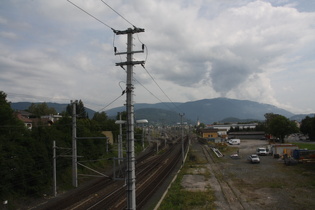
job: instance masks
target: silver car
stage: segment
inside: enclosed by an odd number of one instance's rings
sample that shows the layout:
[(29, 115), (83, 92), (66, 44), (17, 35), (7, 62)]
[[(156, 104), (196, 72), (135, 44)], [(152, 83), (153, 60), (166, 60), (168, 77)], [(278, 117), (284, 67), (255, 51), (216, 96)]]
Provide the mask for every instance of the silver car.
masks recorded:
[(260, 163), (260, 158), (257, 156), (259, 155), (253, 154), (248, 157), (248, 161), (252, 163)]

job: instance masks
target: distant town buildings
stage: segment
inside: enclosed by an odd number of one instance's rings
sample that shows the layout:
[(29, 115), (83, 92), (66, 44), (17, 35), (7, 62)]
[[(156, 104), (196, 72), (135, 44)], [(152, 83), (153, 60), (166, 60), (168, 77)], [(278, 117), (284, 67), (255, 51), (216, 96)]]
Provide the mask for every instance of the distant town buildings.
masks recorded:
[[(240, 124), (235, 123), (231, 124), (222, 124), (208, 125), (203, 129), (200, 130), (200, 135), (204, 138), (220, 138), (225, 139), (232, 138), (253, 139), (261, 139), (265, 137), (265, 132), (261, 131), (254, 131), (254, 130), (258, 124), (256, 123)], [(231, 128), (240, 130), (237, 132), (229, 132)]]
[(39, 118), (34, 117), (32, 113), (25, 111), (21, 110), (17, 110), (16, 113), (17, 118), (23, 122), (28, 129), (32, 129), (35, 125), (36, 126), (40, 124), (43, 125), (47, 125), (47, 126), (51, 125), (55, 122), (59, 120), (62, 116), (60, 115), (50, 115), (42, 116)]

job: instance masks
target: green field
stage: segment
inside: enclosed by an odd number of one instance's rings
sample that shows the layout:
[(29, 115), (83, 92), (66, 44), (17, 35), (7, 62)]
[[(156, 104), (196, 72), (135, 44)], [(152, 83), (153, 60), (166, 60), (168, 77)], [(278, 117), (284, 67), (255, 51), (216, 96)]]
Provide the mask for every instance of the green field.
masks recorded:
[(292, 143), (294, 144), (298, 146), (299, 146), (300, 149), (306, 149), (307, 148), (309, 150), (315, 150), (315, 144), (311, 143)]

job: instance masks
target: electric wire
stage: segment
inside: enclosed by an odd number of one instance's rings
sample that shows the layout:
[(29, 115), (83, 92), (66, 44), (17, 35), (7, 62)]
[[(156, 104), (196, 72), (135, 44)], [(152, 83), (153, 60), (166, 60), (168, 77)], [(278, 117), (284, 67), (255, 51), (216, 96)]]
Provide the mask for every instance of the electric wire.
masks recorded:
[(104, 107), (98, 111), (96, 112), (100, 112), (105, 109), (116, 101), (121, 97), (124, 95), (125, 91), (126, 90), (124, 90), (121, 95), (116, 98), (111, 102)]
[(136, 34), (139, 42), (144, 46), (146, 50), (146, 54), (145, 63), (146, 63), (148, 56), (148, 49), (146, 45), (140, 40), (138, 33)]
[(87, 160), (77, 161), (81, 163), (90, 162), (95, 162), (99, 161), (108, 160), (108, 158), (102, 158), (100, 159), (91, 160)]
[(127, 22), (132, 26), (135, 28), (137, 27), (135, 26), (129, 21), (114, 9), (108, 4), (102, 0), (101, 0), (103, 3), (113, 11)]
[(169, 105), (164, 102), (156, 96), (147, 88), (134, 77), (134, 80), (139, 84), (147, 91), (154, 97), (159, 101), (169, 108), (171, 110), (173, 110)]
[(149, 72), (145, 67), (143, 64), (142, 66), (145, 70), (147, 73), (151, 78), (157, 86), (161, 91), (168, 99), (173, 105), (177, 109), (182, 112), (182, 111), (170, 98), (160, 86)]
[[(174, 110), (174, 109), (164, 102), (154, 94), (140, 82), (139, 83), (139, 79), (138, 81), (134, 75), (133, 80), (135, 81), (139, 84), (148, 92), (159, 101), (169, 108), (170, 110)], [(127, 73), (126, 69), (125, 69), (122, 67), (125, 72)]]
[(88, 15), (104, 25), (109, 28), (114, 32), (116, 31), (116, 30), (107, 24), (91, 14), (80, 7), (74, 3), (69, 0), (67, 0), (68, 2), (72, 4), (72, 5), (76, 7)]

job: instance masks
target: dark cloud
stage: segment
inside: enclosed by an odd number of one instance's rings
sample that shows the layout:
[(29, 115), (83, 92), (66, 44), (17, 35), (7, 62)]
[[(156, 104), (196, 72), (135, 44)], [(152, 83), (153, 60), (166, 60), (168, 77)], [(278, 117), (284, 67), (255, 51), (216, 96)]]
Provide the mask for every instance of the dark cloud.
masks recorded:
[(243, 63), (233, 63), (228, 60), (224, 61), (225, 60), (217, 60), (212, 62), (212, 67), (211, 72), (210, 74), (214, 90), (223, 94), (225, 94), (245, 81), (249, 77), (251, 73), (251, 69), (250, 69)]

